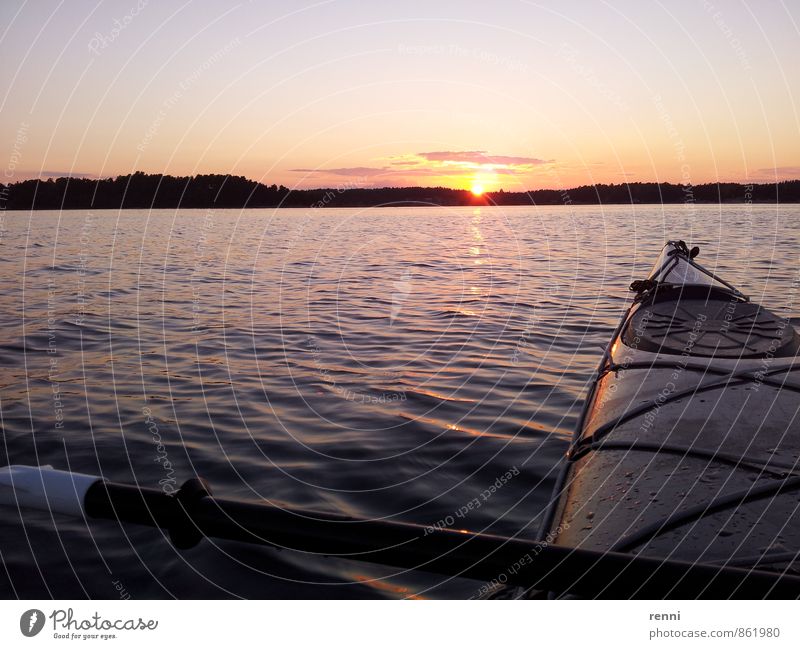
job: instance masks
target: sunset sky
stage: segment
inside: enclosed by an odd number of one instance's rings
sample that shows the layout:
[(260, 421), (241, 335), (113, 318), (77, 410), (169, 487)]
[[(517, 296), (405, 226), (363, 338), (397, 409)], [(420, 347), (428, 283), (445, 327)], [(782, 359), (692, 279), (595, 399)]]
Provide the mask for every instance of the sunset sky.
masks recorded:
[(113, 176), (137, 170), (178, 175), (230, 173), (289, 187), (423, 185), (515, 190), (632, 181), (708, 182), (717, 180), (767, 182), (800, 176), (800, 4), (772, 0), (756, 3), (691, 0), (676, 2), (354, 2), (163, 2), (136, 0), (113, 2), (3, 2), (0, 6), (2, 37), (2, 134), (5, 181), (62, 175)]

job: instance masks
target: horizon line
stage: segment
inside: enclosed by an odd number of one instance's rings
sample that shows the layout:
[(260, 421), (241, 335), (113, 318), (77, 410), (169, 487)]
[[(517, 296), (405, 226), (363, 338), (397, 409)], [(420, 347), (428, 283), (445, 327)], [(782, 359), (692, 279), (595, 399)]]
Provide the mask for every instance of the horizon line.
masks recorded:
[[(443, 190), (473, 194), (472, 190), (468, 188), (451, 187), (444, 185), (382, 185), (364, 186), (352, 183), (343, 183), (332, 186), (304, 187), (291, 187), (281, 184), (257, 180), (247, 176), (230, 173), (209, 172), (190, 175), (177, 175), (139, 171), (102, 177), (91, 174), (65, 175), (61, 176), (47, 175), (31, 178), (5, 183), (0, 180), (0, 186), (9, 188), (27, 182), (51, 182), (81, 180), (95, 182), (112, 181), (137, 175), (179, 179), (191, 179), (209, 176), (232, 178), (242, 178), (250, 182), (267, 187), (274, 186), (293, 192), (336, 191), (340, 193), (353, 190), (379, 190), (420, 189)], [(800, 182), (800, 177), (768, 181), (745, 180), (731, 181), (716, 180), (699, 183), (687, 183), (651, 180), (623, 181), (618, 183), (610, 182), (603, 182), (559, 188), (545, 187), (534, 189), (512, 189), (500, 188), (481, 192), (483, 196), (498, 194), (529, 194), (535, 192), (564, 192), (591, 187), (617, 187), (643, 185), (652, 185), (682, 187), (701, 187), (713, 185), (738, 185), (743, 187), (768, 185), (773, 186), (785, 183)]]

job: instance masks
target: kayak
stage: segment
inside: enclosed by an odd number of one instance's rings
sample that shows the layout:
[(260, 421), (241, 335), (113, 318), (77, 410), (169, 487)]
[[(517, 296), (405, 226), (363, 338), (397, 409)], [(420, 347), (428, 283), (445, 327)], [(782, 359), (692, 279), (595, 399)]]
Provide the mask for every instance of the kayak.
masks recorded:
[(800, 364), (796, 363), (800, 339), (788, 317), (781, 317), (750, 301), (743, 293), (695, 261), (700, 249), (672, 240), (665, 245), (649, 276), (630, 285), (636, 296), (615, 331), (598, 368), (540, 531), (541, 542), (567, 547), (721, 566), (736, 566), (792, 574), (800, 570)]

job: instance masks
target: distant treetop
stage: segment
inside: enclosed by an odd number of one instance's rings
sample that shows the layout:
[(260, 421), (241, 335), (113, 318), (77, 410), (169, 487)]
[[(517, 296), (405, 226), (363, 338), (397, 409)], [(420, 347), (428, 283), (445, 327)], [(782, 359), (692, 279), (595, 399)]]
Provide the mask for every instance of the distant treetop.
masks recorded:
[(472, 191), (440, 187), (328, 188), (291, 190), (283, 185), (267, 185), (239, 176), (213, 174), (184, 177), (138, 172), (130, 175), (104, 179), (69, 178), (23, 181), (7, 185), (0, 184), (0, 208), (9, 210), (54, 209), (270, 208), (363, 207), (413, 205), (467, 206), (472, 205), (552, 205), (670, 203), (800, 203), (800, 179), (768, 184), (712, 183), (690, 186), (661, 183), (631, 183), (590, 185), (567, 189), (543, 189), (519, 192), (505, 191), (486, 192), (477, 197)]

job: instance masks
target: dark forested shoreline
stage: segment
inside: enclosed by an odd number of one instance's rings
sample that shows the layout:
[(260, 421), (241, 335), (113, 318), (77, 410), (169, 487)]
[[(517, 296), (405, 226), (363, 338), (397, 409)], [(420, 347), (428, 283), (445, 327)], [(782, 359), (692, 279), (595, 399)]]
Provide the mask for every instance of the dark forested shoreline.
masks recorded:
[(330, 188), (291, 190), (283, 186), (262, 184), (240, 176), (220, 175), (205, 175), (178, 177), (139, 172), (111, 179), (64, 178), (26, 181), (0, 186), (0, 209), (16, 210), (47, 209), (254, 208), (291, 207), (361, 207), (411, 205), (467, 206), (472, 205), (574, 205), (665, 203), (800, 203), (800, 179), (767, 184), (713, 183), (691, 186), (662, 183), (635, 183), (583, 186), (565, 190), (545, 189), (522, 192), (496, 191), (476, 197), (470, 191), (439, 187), (403, 187), (361, 188), (348, 185)]

